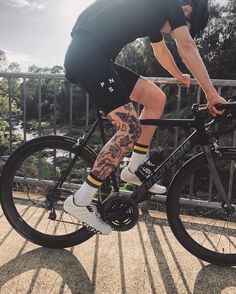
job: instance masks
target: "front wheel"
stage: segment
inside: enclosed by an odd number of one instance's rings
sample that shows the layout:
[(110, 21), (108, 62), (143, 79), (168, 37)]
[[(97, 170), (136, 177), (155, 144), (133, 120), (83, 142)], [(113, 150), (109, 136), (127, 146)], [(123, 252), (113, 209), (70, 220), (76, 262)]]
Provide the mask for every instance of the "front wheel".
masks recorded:
[(170, 187), (167, 199), (167, 214), (170, 226), (175, 236), (182, 245), (190, 252), (197, 257), (210, 263), (221, 265), (236, 265), (236, 175), (235, 171), (236, 165), (236, 148), (220, 148), (221, 155), (213, 154), (216, 166), (218, 172), (226, 192), (232, 204), (233, 210), (229, 211), (222, 198), (219, 194), (215, 186), (204, 154), (197, 155), (186, 163), (179, 171), (173, 180)]
[[(41, 246), (52, 248), (63, 248), (73, 246), (89, 239), (93, 234), (82, 226), (80, 222), (70, 215), (64, 212), (63, 207), (63, 203), (66, 198), (77, 190), (83, 182), (90, 170), (96, 158), (89, 148), (85, 147), (79, 152), (77, 148), (73, 148), (75, 141), (70, 138), (58, 136), (45, 136), (26, 142), (13, 153), (9, 158), (3, 170), (1, 177), (1, 202), (3, 211), (6, 217), (14, 229), (18, 231), (23, 237)], [(69, 173), (62, 186), (55, 189), (56, 184), (70, 164), (72, 163)], [(108, 189), (108, 185), (106, 180), (99, 193), (106, 193)]]

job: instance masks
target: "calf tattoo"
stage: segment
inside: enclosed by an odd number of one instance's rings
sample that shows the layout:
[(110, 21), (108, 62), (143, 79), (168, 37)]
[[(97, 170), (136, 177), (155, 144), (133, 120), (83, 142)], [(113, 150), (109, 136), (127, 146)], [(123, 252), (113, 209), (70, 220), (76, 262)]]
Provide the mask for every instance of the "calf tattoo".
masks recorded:
[(92, 170), (93, 174), (100, 179), (105, 179), (119, 163), (122, 158), (128, 151), (132, 150), (135, 143), (138, 139), (141, 133), (141, 129), (137, 114), (134, 108), (132, 102), (124, 106), (117, 111), (112, 113), (108, 115), (108, 118), (115, 127), (116, 129), (116, 133), (111, 139), (103, 148), (100, 152), (96, 160)]

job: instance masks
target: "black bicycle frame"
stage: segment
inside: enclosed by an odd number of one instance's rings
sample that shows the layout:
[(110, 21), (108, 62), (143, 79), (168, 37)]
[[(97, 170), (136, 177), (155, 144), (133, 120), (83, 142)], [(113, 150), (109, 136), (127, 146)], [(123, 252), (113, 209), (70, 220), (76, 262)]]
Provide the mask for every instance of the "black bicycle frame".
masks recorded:
[(224, 189), (217, 170), (215, 164), (212, 154), (212, 144), (209, 139), (209, 136), (206, 132), (203, 120), (197, 115), (195, 119), (163, 119), (159, 120), (151, 119), (141, 120), (141, 125), (146, 125), (165, 126), (174, 127), (197, 128), (166, 160), (154, 170), (153, 174), (147, 179), (143, 182), (141, 186), (137, 187), (136, 191), (132, 194), (131, 198), (137, 203), (141, 202), (145, 200), (147, 191), (168, 171), (181, 159), (192, 149), (197, 146), (201, 146), (204, 153), (208, 162), (210, 171), (213, 177), (214, 182), (218, 191), (222, 196), (229, 210), (231, 206), (230, 202)]
[[(191, 128), (197, 129), (160, 165), (159, 165), (150, 177), (142, 183), (132, 195), (131, 198), (135, 200), (136, 204), (146, 199), (146, 192), (172, 167), (192, 149), (197, 146), (201, 146), (203, 151), (206, 156), (213, 179), (219, 193), (222, 194), (223, 198), (229, 209), (232, 207), (224, 189), (216, 168), (214, 160), (212, 156), (212, 143), (210, 143), (209, 136), (206, 132), (203, 120), (199, 112), (195, 111), (195, 119), (147, 119), (141, 120), (141, 125), (150, 125), (161, 126)], [(104, 129), (104, 121), (108, 121), (107, 117), (103, 117), (101, 112), (97, 112), (97, 118), (91, 128), (85, 130), (82, 136), (78, 140), (74, 147), (77, 148), (77, 153), (58, 182), (55, 188), (61, 187), (79, 156), (82, 150), (86, 145), (97, 127), (99, 128), (101, 135), (102, 142), (105, 146), (106, 142), (107, 142)], [(112, 185), (116, 193), (119, 191), (119, 186), (114, 170), (111, 174)]]

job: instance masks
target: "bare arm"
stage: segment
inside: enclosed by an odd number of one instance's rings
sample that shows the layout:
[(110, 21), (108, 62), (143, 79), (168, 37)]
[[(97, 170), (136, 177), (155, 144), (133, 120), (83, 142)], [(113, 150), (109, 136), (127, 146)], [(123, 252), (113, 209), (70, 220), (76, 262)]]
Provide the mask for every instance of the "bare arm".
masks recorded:
[(190, 35), (187, 27), (183, 26), (178, 28), (173, 31), (173, 34), (177, 44), (178, 50), (184, 62), (190, 71), (194, 76), (203, 90), (208, 100), (208, 108), (212, 114), (222, 114), (222, 111), (217, 111), (214, 105), (218, 103), (225, 103), (225, 100), (219, 96), (210, 79), (208, 73), (204, 64), (202, 60), (196, 45)]
[(174, 77), (178, 80), (181, 79), (182, 75), (181, 71), (178, 68), (169, 50), (166, 46), (164, 41), (163, 41), (156, 43), (152, 44), (153, 51), (156, 58), (163, 67)]

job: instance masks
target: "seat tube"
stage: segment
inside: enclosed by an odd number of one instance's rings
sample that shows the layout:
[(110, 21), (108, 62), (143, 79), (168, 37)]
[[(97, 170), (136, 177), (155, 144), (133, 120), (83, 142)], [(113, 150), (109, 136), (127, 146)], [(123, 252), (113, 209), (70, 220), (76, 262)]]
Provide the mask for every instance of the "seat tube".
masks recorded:
[(209, 166), (210, 171), (212, 175), (214, 183), (219, 193), (220, 194), (227, 205), (228, 209), (231, 209), (231, 204), (229, 199), (224, 188), (218, 172), (216, 166), (214, 159), (212, 155), (211, 147), (208, 145), (203, 145), (202, 147), (207, 159)]

